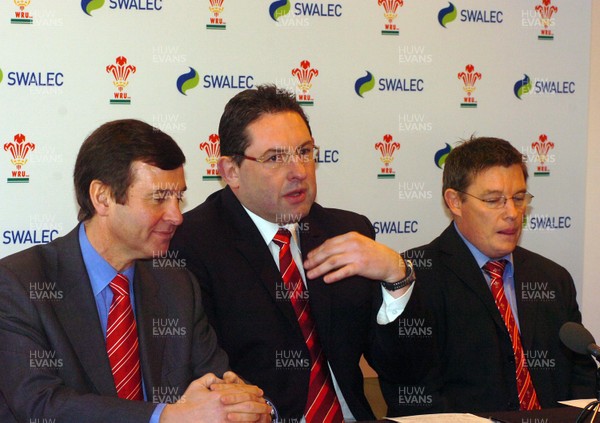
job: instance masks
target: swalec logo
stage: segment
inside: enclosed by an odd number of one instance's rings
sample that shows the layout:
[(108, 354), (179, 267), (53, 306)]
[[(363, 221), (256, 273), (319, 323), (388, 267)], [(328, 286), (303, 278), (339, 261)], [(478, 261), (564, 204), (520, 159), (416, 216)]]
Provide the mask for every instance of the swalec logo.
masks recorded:
[(522, 96), (530, 92), (532, 86), (531, 81), (528, 75), (524, 73), (524, 78), (517, 81), (514, 86), (513, 91), (516, 97), (520, 100), (522, 99)]
[(179, 76), (176, 82), (177, 88), (180, 93), (187, 96), (186, 92), (191, 89), (196, 87), (199, 83), (199, 75), (195, 69), (189, 66), (190, 71)]
[(435, 153), (434, 160), (435, 165), (440, 169), (443, 169), (443, 167), (448, 156), (452, 149), (452, 147), (447, 143), (445, 143), (445, 147), (439, 150)]
[(82, 0), (81, 3), (81, 7), (84, 13), (85, 13), (89, 16), (93, 16), (91, 14), (92, 11), (102, 8), (104, 4), (104, 0)]
[(277, 22), (280, 17), (287, 15), (290, 11), (291, 5), (289, 0), (279, 0), (272, 3), (269, 8), (269, 14), (273, 20)]
[(459, 14), (455, 6), (449, 1), (449, 6), (440, 10), (438, 13), (438, 21), (442, 27), (446, 28), (447, 24), (456, 20), (457, 16), (460, 15), (460, 22), (469, 23), (498, 24), (503, 24), (503, 11), (501, 10), (462, 9)]
[(455, 20), (457, 16), (457, 10), (455, 6), (450, 2), (449, 1), (449, 6), (440, 10), (438, 14), (438, 21), (442, 27), (446, 28), (446, 25), (451, 22)]
[(359, 97), (363, 98), (363, 94), (373, 89), (375, 85), (375, 79), (373, 75), (367, 70), (365, 76), (357, 79), (355, 83), (355, 89), (354, 87), (356, 93)]

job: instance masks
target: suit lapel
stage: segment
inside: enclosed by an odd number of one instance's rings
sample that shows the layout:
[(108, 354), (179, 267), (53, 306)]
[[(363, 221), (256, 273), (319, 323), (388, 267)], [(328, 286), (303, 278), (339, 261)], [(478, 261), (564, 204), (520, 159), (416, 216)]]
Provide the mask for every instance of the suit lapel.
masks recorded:
[(508, 334), (505, 324), (499, 312), (481, 269), (479, 268), (475, 259), (466, 245), (457, 232), (452, 222), (449, 227), (444, 231), (440, 238), (440, 243), (443, 253), (442, 258), (444, 265), (450, 269), (464, 285), (465, 285), (478, 297), (488, 311), (495, 323)]
[(137, 325), (138, 330), (140, 359), (147, 397), (150, 398), (154, 387), (160, 386), (161, 380), (163, 357), (166, 336), (154, 336), (154, 328), (161, 319), (168, 319), (167, 311), (159, 296), (159, 283), (155, 278), (153, 273), (148, 269), (147, 262), (136, 262), (134, 286)]
[(290, 328), (302, 336), (293, 307), (289, 301), (282, 301), (281, 296), (277, 292), (277, 284), (282, 284), (281, 275), (270, 251), (264, 239), (256, 226), (230, 189), (226, 187), (223, 193), (224, 206), (228, 215), (223, 219), (232, 223), (230, 232), (226, 232), (222, 235), (229, 240), (255, 274), (252, 279), (256, 279), (269, 294), (276, 307), (290, 324)]
[(64, 329), (85, 372), (100, 395), (117, 396), (113, 378), (106, 352), (106, 346), (100, 323), (91, 285), (82, 257), (78, 239), (78, 227), (53, 245), (56, 254), (55, 274), (50, 276), (55, 278), (58, 289), (64, 293), (63, 301), (57, 301), (54, 305), (57, 317)]
[[(315, 279), (307, 279), (307, 283), (311, 308), (311, 312), (316, 325), (321, 343), (326, 352), (330, 350), (329, 345), (325, 345), (334, 337), (330, 336), (331, 326), (331, 319), (332, 299), (330, 293), (322, 277)], [(309, 252), (320, 245), (328, 239), (328, 233), (319, 223), (319, 219), (314, 217), (320, 206), (315, 204), (306, 218), (301, 221), (301, 228), (308, 228), (308, 230), (300, 230), (300, 243), (303, 260)]]
[(528, 275), (526, 259), (521, 250), (518, 246), (513, 254), (514, 270), (514, 276), (515, 292), (518, 312), (520, 333), (521, 333), (521, 340), (524, 350), (530, 349), (533, 343), (533, 337), (535, 332), (536, 326), (539, 301), (523, 301), (523, 283), (532, 281), (530, 276)]

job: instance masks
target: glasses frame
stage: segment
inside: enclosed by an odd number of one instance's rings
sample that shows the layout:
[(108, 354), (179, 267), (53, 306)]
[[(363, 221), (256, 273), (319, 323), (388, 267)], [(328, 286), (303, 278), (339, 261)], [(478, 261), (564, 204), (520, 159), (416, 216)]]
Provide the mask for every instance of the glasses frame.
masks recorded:
[[(488, 208), (497, 210), (505, 207), (508, 201), (508, 200), (512, 200), (514, 204), (516, 208), (526, 208), (530, 204), (534, 197), (532, 194), (526, 191), (523, 193), (525, 197), (524, 200), (524, 204), (521, 206), (517, 206), (514, 202), (515, 196), (507, 197), (503, 195), (496, 197), (492, 199), (483, 199), (471, 194), (464, 191), (458, 190), (454, 190), (458, 192), (474, 198), (485, 203)], [(504, 200), (501, 206), (494, 206), (495, 202), (501, 199)]]
[[(270, 165), (274, 168), (279, 168), (294, 162), (295, 161), (289, 160), (285, 160), (278, 162), (270, 162), (268, 161), (272, 154), (265, 153), (260, 157), (254, 157), (246, 155), (242, 153), (238, 153), (233, 155), (234, 156), (239, 157), (253, 161), (262, 164)], [(300, 146), (295, 149), (295, 153), (293, 154), (285, 153), (289, 156), (299, 156), (298, 150), (311, 146), (313, 150), (313, 160), (315, 160), (320, 150), (319, 146), (315, 145), (313, 140), (313, 144), (305, 144)]]

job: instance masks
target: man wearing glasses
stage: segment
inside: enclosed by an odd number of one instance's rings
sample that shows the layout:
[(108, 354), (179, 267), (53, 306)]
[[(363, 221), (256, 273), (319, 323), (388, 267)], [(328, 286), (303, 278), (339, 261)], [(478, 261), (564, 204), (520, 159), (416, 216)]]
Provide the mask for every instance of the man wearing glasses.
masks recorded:
[[(559, 341), (558, 331), (566, 321), (581, 322), (573, 281), (567, 270), (546, 258), (517, 246), (521, 233), (524, 214), (533, 197), (527, 190), (527, 169), (521, 153), (505, 140), (493, 138), (473, 138), (456, 147), (447, 157), (443, 174), (443, 197), (453, 219), (448, 228), (430, 244), (405, 252), (405, 257), (419, 257), (413, 260), (416, 280), (411, 299), (399, 321), (399, 342), (411, 342), (410, 322), (417, 322), (429, 331), (412, 337), (430, 337), (431, 371), (428, 377), (411, 390), (401, 384), (387, 383), (403, 373), (400, 361), (395, 373), (380, 375), (390, 414), (410, 414), (427, 411), (478, 412), (505, 410), (529, 410), (558, 406), (558, 400), (594, 397), (594, 364), (590, 358), (572, 353)], [(410, 402), (410, 393), (414, 391), (421, 392), (421, 400)]]
[[(173, 239), (171, 248), (179, 252), (201, 284), (206, 312), (217, 333), (221, 347), (229, 354), (231, 368), (242, 377), (261, 386), (276, 408), (281, 421), (334, 422), (374, 419), (365, 396), (359, 361), (362, 354), (368, 355), (375, 313), (382, 304), (381, 282), (395, 284), (387, 295), (385, 305), (392, 307), (407, 290), (412, 280), (412, 271), (406, 272), (405, 262), (396, 252), (372, 241), (374, 230), (366, 217), (342, 210), (324, 208), (314, 202), (316, 194), (315, 158), (317, 151), (306, 116), (292, 93), (267, 85), (243, 91), (230, 100), (226, 106), (219, 125), (221, 156), (218, 163), (219, 173), (228, 186), (208, 197), (204, 203), (184, 215), (184, 222)], [(316, 276), (307, 275), (303, 267), (303, 256), (329, 239), (350, 232), (372, 243), (364, 256), (384, 257), (383, 263), (351, 277), (343, 274), (332, 275), (343, 263), (321, 269)]]

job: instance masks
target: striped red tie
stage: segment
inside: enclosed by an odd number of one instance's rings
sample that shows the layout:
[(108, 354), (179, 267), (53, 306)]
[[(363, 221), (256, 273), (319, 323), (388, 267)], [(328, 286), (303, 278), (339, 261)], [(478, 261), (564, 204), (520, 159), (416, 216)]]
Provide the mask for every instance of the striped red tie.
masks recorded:
[(327, 362), (321, 347), (310, 310), (310, 306), (301, 276), (290, 251), (290, 241), (291, 233), (286, 228), (280, 228), (272, 241), (280, 247), (279, 258), (281, 275), (284, 283), (288, 290), (290, 300), (293, 307), (311, 357), (311, 367), (308, 396), (304, 414), (307, 423), (316, 423), (343, 422), (343, 418), (340, 404), (334, 390)]
[(535, 389), (532, 382), (521, 342), (520, 334), (513, 314), (504, 292), (503, 283), (503, 275), (507, 260), (500, 260), (498, 261), (488, 261), (483, 267), (490, 277), (491, 281), (491, 290), (498, 308), (502, 316), (510, 336), (512, 342), (516, 365), (516, 377), (520, 407), (521, 410), (537, 410), (541, 408), (538, 401)]
[(109, 310), (107, 327), (106, 346), (118, 397), (131, 400), (143, 400), (141, 385), (141, 377), (137, 329), (129, 294), (129, 283), (127, 277), (118, 273), (110, 283), (113, 294), (113, 299)]

